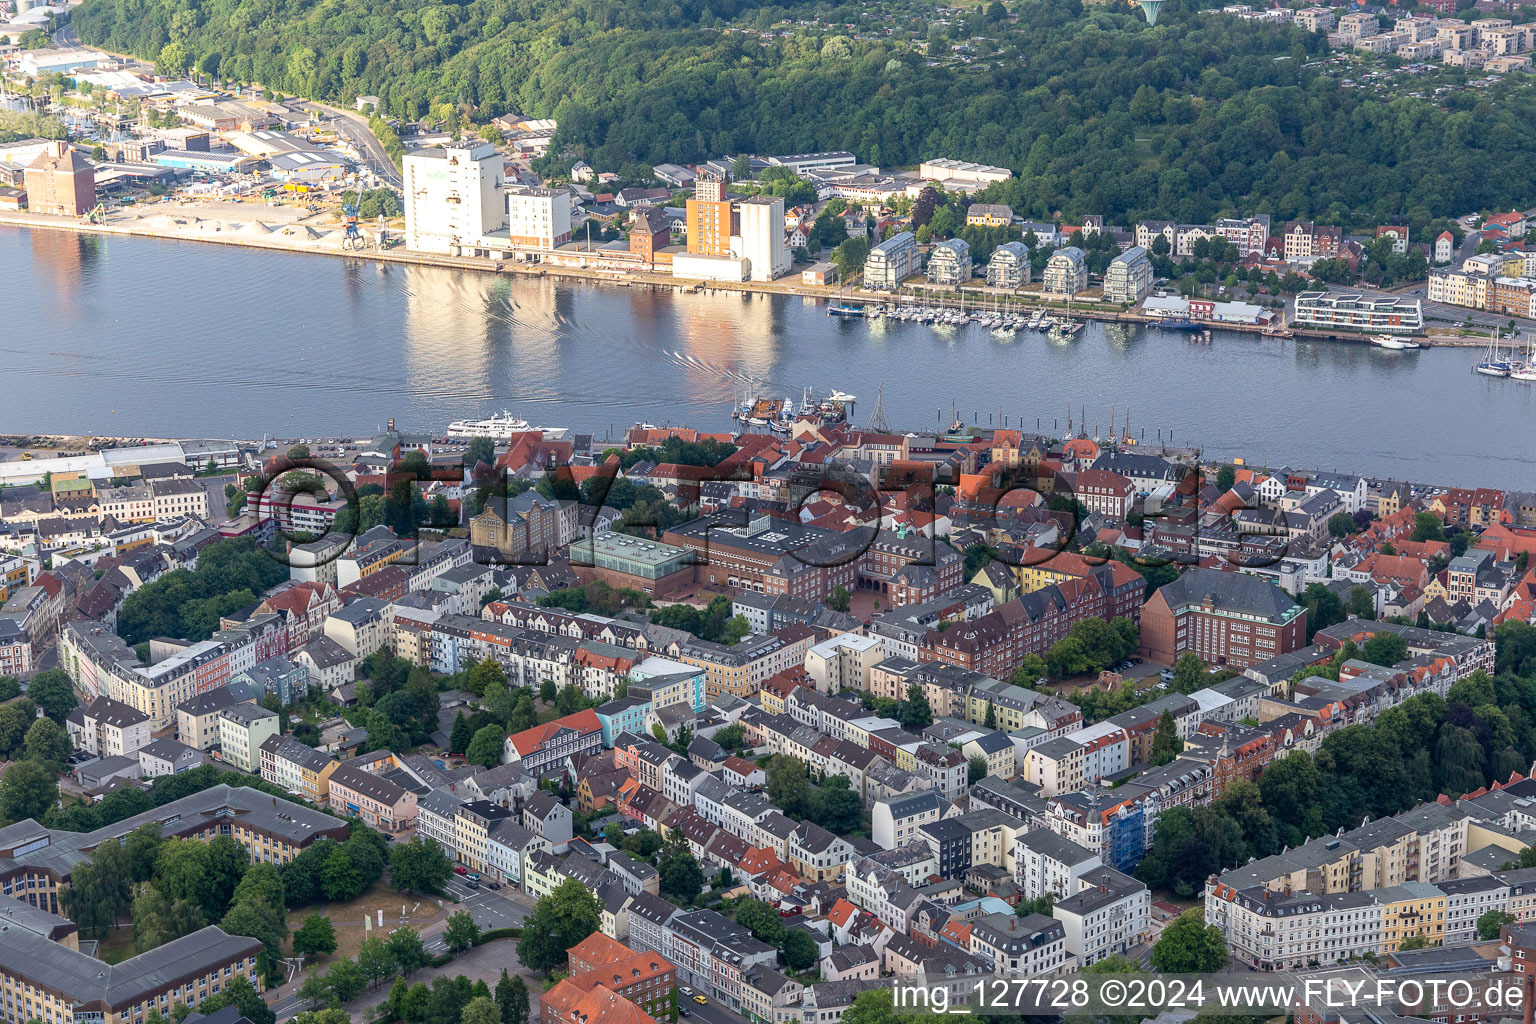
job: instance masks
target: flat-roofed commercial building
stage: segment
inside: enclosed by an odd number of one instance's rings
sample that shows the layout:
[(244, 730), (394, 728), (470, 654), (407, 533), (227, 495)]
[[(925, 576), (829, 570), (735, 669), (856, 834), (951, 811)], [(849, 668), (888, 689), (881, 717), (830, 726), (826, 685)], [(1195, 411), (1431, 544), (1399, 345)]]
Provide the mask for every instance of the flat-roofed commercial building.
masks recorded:
[(1369, 297), (1355, 293), (1303, 292), (1296, 297), (1294, 322), (1300, 326), (1311, 328), (1340, 328), (1358, 332), (1411, 333), (1423, 330), (1422, 306), (1419, 300), (1410, 300), (1399, 297)]
[(577, 545), (571, 552), (574, 571), (583, 582), (600, 580), (616, 588), (632, 588), (652, 596), (668, 594), (694, 583), (696, 555), (691, 549), (609, 531)]

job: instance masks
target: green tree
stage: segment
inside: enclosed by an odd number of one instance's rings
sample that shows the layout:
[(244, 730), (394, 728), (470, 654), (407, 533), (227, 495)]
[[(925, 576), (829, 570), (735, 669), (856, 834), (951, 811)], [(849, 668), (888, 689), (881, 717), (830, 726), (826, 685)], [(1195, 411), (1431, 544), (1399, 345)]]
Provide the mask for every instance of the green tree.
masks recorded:
[(523, 937), (518, 946), (518, 960), (526, 967), (547, 974), (567, 963), (567, 950), (599, 929), (600, 921), (597, 900), (584, 885), (574, 879), (568, 879), (539, 901), (525, 922)]
[(377, 987), (379, 983), (393, 974), (395, 970), (395, 961), (384, 938), (374, 934), (364, 939), (359, 948), (356, 961), (370, 987)]
[(1183, 743), (1178, 735), (1176, 725), (1170, 712), (1166, 708), (1162, 713), (1154, 735), (1151, 756), (1152, 764), (1156, 766), (1167, 764), (1173, 760), (1182, 749)]
[(505, 734), (502, 727), (492, 724), (483, 727), (476, 731), (465, 753), (465, 758), (468, 763), (479, 765), (486, 768), (494, 767), (501, 762), (504, 750)]
[(760, 941), (775, 947), (781, 944), (786, 930), (782, 918), (776, 908), (761, 900), (750, 898), (742, 898), (733, 903), (734, 919)]
[[(59, 898), (63, 909), (79, 928), (83, 935), (100, 938), (117, 923), (118, 918), (129, 911), (134, 897), (129, 853), (126, 844), (104, 843), (95, 850), (90, 859), (77, 864), (71, 870), (71, 885), (60, 889)], [(4, 790), (6, 783), (22, 765), (13, 765), (0, 780), (0, 793)]]
[(840, 774), (826, 777), (821, 784), (812, 790), (806, 801), (804, 811), (806, 818), (837, 834), (846, 834), (859, 828), (862, 821), (862, 802), (846, 776)]
[(888, 988), (877, 988), (858, 993), (853, 1003), (843, 1014), (842, 1024), (897, 1024), (900, 1019), (894, 1008), (892, 990)]
[(464, 754), (473, 736), (473, 731), (469, 721), (462, 713), (456, 713), (450, 732), (449, 747), (450, 753)]
[(50, 669), (37, 674), (29, 684), (27, 696), (49, 718), (62, 725), (65, 718), (77, 705), (73, 685), (67, 673), (59, 669)]
[(73, 751), (73, 745), (68, 735), (62, 727), (51, 719), (45, 717), (34, 722), (27, 732), (25, 740), (26, 758), (58, 772)]
[(36, 761), (27, 761), (11, 765), (0, 778), (0, 816), (7, 822), (15, 822), (30, 818), (41, 820), (58, 803), (59, 791), (57, 774), (50, 766)]
[(836, 585), (826, 603), (830, 609), (842, 612), (849, 612), (851, 596), (847, 588), (841, 585)]
[(339, 845), (329, 855), (324, 865), (322, 876), (322, 890), (326, 898), (333, 901), (346, 901), (359, 897), (368, 885), (348, 850)]
[(225, 985), (223, 990), (204, 1000), (198, 1006), (198, 1013), (209, 1014), (226, 1006), (237, 1006), (241, 1016), (255, 1024), (275, 1024), (275, 1014), (247, 978), (236, 976)]
[(305, 976), (295, 993), (297, 997), (304, 1005), (313, 1008), (332, 1002), (336, 998), (328, 981), (324, 974), (317, 970), (311, 970)]
[(403, 975), (408, 975), (430, 963), (431, 959), (418, 932), (408, 927), (400, 927), (389, 934), (386, 944), (395, 966)]
[(782, 951), (786, 966), (792, 971), (799, 972), (808, 970), (815, 965), (817, 957), (817, 947), (815, 941), (803, 929), (789, 929), (785, 936)]
[(1208, 676), (1205, 663), (1196, 655), (1187, 651), (1179, 655), (1173, 666), (1174, 677), (1171, 685), (1174, 690), (1187, 694), (1203, 688), (1207, 685)]
[(473, 999), (464, 1007), (461, 1017), (462, 1024), (501, 1024), (501, 1010), (493, 998), (485, 997), (478, 997)]
[(343, 958), (335, 962), (325, 974), (327, 985), (336, 1000), (343, 1003), (348, 1002), (358, 997), (367, 985), (367, 976), (355, 960)]
[(1219, 927), (1206, 925), (1201, 914), (1197, 912), (1187, 912), (1164, 929), (1151, 954), (1152, 967), (1163, 973), (1191, 973), (1208, 974), (1221, 970), (1229, 962), (1224, 935)]
[(458, 911), (448, 917), (444, 938), (447, 948), (456, 953), (462, 952), (479, 943), (480, 929), (466, 911)]
[(905, 699), (899, 707), (897, 717), (902, 726), (909, 729), (920, 729), (931, 725), (933, 720), (932, 710), (922, 685), (914, 681), (909, 685)]
[(439, 894), (452, 873), (452, 863), (438, 844), (417, 836), (408, 842), (394, 844), (390, 850), (389, 865), (391, 882), (395, 887), (408, 892), (428, 894)]
[(183, 899), (173, 903), (151, 884), (146, 883), (138, 886), (131, 908), (132, 928), (135, 951), (143, 953), (206, 926), (208, 921), (201, 908)]
[(778, 755), (769, 763), (766, 773), (766, 789), (769, 799), (788, 814), (798, 815), (810, 790), (809, 776), (804, 762), (792, 756)]
[(509, 976), (504, 967), (495, 990), (495, 998), (501, 1012), (501, 1024), (527, 1024), (530, 1010), (530, 1003), (528, 989), (521, 976)]
[(1374, 618), (1376, 609), (1374, 592), (1371, 588), (1361, 585), (1356, 585), (1350, 589), (1349, 612), (1359, 618), (1368, 619)]
[(988, 775), (988, 763), (985, 757), (980, 755), (976, 755), (968, 758), (968, 768), (967, 785), (974, 785)]
[(1414, 526), (1409, 539), (1416, 542), (1433, 541), (1443, 541), (1447, 539), (1442, 520), (1432, 512), (1425, 511), (1417, 513), (1414, 518)]
[(1479, 939), (1487, 941), (1498, 938), (1504, 925), (1513, 923), (1515, 919), (1509, 914), (1501, 910), (1493, 909), (1485, 912), (1477, 918), (1476, 927)]
[(1380, 632), (1371, 636), (1360, 648), (1360, 657), (1364, 660), (1385, 667), (1390, 667), (1408, 658), (1408, 643), (1403, 637), (1395, 633)]
[(322, 914), (316, 913), (308, 916), (297, 931), (293, 933), (291, 945), (293, 953), (297, 955), (308, 955), (333, 954), (337, 948), (337, 940), (334, 926), (330, 919)]
[(1359, 532), (1359, 528), (1351, 514), (1346, 512), (1334, 513), (1328, 520), (1327, 524), (1330, 536), (1337, 540)]
[(704, 873), (679, 832), (678, 841), (669, 843), (663, 849), (658, 865), (660, 876), (660, 887), (663, 894), (683, 903), (690, 903), (696, 899), (704, 886)]

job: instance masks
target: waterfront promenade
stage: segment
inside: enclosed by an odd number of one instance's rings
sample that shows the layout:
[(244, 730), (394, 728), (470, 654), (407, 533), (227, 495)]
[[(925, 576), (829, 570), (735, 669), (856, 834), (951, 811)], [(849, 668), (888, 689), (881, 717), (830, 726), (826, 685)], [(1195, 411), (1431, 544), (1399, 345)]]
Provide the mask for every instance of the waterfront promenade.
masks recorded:
[[(1136, 324), (1148, 323), (1152, 319), (1130, 310), (1103, 308), (1091, 300), (1048, 298), (1037, 291), (1008, 292), (968, 289), (963, 295), (924, 291), (919, 296), (895, 296), (863, 290), (804, 284), (795, 272), (772, 282), (707, 282), (679, 279), (667, 274), (546, 265), (476, 257), (456, 257), (407, 250), (402, 247), (343, 249), (342, 232), (308, 215), (302, 208), (223, 203), (212, 207), (208, 204), (164, 203), (108, 212), (101, 223), (27, 212), (0, 212), (0, 225), (181, 241), (202, 242), (396, 264), (588, 282), (676, 292), (742, 292), (829, 300), (835, 297), (856, 302), (999, 309), (1016, 312), (1043, 306), (1081, 319)], [(1489, 339), (1431, 327), (1420, 342), (1429, 346), (1485, 347)], [(1290, 336), (1364, 345), (1366, 336), (1290, 327)], [(1263, 334), (1257, 325), (1223, 323), (1212, 327), (1242, 333)]]

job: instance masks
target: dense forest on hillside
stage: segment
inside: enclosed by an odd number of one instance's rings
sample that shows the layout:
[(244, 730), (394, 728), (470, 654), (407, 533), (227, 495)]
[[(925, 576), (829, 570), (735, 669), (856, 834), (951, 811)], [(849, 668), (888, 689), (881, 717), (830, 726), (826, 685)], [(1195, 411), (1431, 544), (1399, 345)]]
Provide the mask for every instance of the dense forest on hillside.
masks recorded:
[[(605, 170), (734, 154), (850, 149), (867, 162), (898, 167), (941, 155), (1007, 165), (1020, 175), (1000, 191), (1021, 215), (1100, 213), (1113, 223), (1158, 216), (1194, 223), (1230, 212), (1265, 212), (1280, 220), (1304, 216), (1352, 226), (1429, 219), (1528, 200), (1534, 194), (1536, 91), (1511, 81), (1488, 90), (1451, 91), (1439, 103), (1408, 97), (1380, 101), (1305, 66), (1325, 49), (1324, 38), (1291, 26), (1249, 22), (1195, 10), (1193, 0), (1171, 0), (1154, 29), (1128, 4), (1082, 6), (1078, 0), (1021, 0), (992, 4), (935, 29), (943, 60), (926, 55), (931, 40), (910, 32), (841, 34), (817, 24), (762, 31), (782, 10), (736, 0), (88, 0), (73, 17), (85, 41), (309, 97), (340, 101), (375, 93), (391, 117), (490, 117), (511, 111), (560, 119), (559, 146)], [(963, 61), (949, 50), (957, 41), (968, 48)]]

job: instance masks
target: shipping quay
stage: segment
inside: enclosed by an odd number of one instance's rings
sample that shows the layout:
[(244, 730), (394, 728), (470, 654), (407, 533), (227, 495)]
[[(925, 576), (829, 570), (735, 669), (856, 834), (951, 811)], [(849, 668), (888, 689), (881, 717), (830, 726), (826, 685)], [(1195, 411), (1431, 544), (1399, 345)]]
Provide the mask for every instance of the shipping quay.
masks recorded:
[[(183, 219), (168, 214), (128, 219), (116, 213), (96, 222), (67, 217), (16, 211), (0, 211), (0, 226), (68, 231), (80, 234), (150, 238), (181, 242), (204, 242), (381, 263), (577, 281), (687, 293), (732, 292), (791, 296), (886, 309), (913, 305), (960, 310), (992, 309), (1025, 316), (1037, 308), (1079, 319), (1158, 328), (1161, 318), (1132, 310), (1114, 310), (1062, 297), (1047, 297), (1038, 292), (943, 292), (920, 286), (915, 293), (894, 294), (857, 288), (806, 284), (793, 274), (774, 281), (698, 281), (639, 270), (616, 270), (528, 263), (482, 257), (451, 256), (398, 248), (345, 249), (317, 243), (315, 231), (300, 223), (281, 225), (262, 237), (241, 230), (227, 222), (185, 213)], [(1222, 322), (1209, 324), (1209, 330), (1259, 335), (1279, 341), (1294, 339), (1367, 345), (1367, 334), (1286, 326), (1280, 330), (1257, 324)], [(1487, 347), (1488, 337), (1431, 332), (1413, 337), (1423, 347)]]

